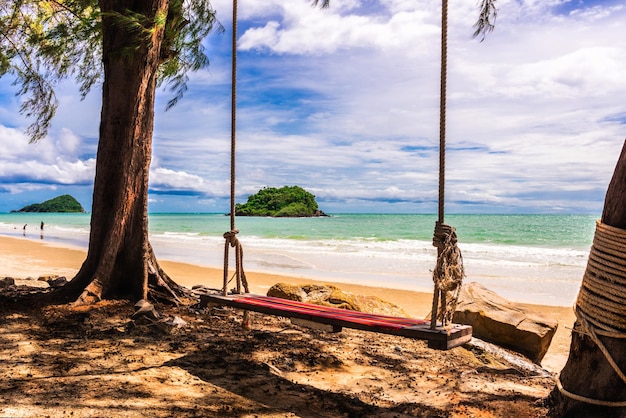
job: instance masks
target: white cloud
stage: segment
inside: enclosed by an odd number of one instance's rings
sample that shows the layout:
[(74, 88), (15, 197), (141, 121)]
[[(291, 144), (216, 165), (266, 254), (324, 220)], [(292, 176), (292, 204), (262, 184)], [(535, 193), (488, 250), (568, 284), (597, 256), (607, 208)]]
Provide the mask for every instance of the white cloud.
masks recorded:
[[(282, 17), (281, 22), (270, 20), (262, 26), (250, 28), (240, 38), (238, 46), (241, 50), (264, 49), (283, 54), (326, 54), (349, 48), (401, 48), (421, 46), (426, 47), (425, 42), (438, 34), (437, 20), (433, 18), (433, 13), (427, 9), (395, 9), (393, 15), (365, 15), (348, 13), (359, 4), (355, 2), (343, 7), (326, 9), (322, 11), (314, 9), (306, 2), (283, 2), (281, 6)], [(411, 54), (421, 48), (411, 48)]]
[[(35, 143), (30, 143), (26, 135), (17, 129), (9, 128), (0, 125), (0, 181), (6, 187), (14, 191), (26, 190), (36, 187), (42, 187), (47, 188), (51, 185), (65, 184), (65, 185), (89, 183), (93, 181), (95, 166), (95, 158), (89, 158), (82, 160), (77, 157), (81, 144), (80, 138), (67, 129), (62, 129), (58, 137), (47, 137)], [(31, 184), (41, 184), (42, 186), (35, 186)], [(10, 183), (16, 183), (13, 187)], [(24, 184), (29, 186), (20, 186)]]
[(626, 50), (615, 47), (587, 47), (555, 58), (525, 64), (512, 69), (507, 75), (509, 87), (508, 94), (513, 97), (522, 98), (526, 96), (542, 96), (549, 95), (550, 99), (560, 98), (565, 99), (578, 99), (596, 96), (603, 96), (626, 90), (626, 71), (621, 64), (626, 58)]
[(182, 171), (176, 171), (164, 168), (156, 168), (151, 170), (150, 177), (151, 189), (157, 191), (178, 192), (184, 194), (191, 194), (198, 193), (223, 196), (227, 194), (229, 189), (228, 183), (223, 181), (221, 182), (218, 181), (208, 182), (199, 176)]

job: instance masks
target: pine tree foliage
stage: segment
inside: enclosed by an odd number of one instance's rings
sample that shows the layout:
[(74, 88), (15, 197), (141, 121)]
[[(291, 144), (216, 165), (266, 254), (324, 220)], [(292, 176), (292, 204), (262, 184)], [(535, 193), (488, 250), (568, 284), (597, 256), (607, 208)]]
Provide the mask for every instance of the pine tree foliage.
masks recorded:
[[(54, 89), (64, 80), (73, 78), (78, 84), (82, 99), (102, 77), (102, 16), (98, 2), (94, 0), (61, 0), (51, 1), (29, 0), (0, 1), (0, 76), (11, 75), (18, 88), (17, 95), (23, 98), (20, 111), (34, 122), (27, 128), (27, 133), (33, 142), (46, 136), (58, 104)], [(170, 0), (167, 14), (157, 14), (156, 18), (149, 20), (144, 16), (130, 12), (112, 14), (120, 26), (143, 35), (137, 38), (149, 43), (151, 34), (156, 28), (165, 27), (165, 34), (161, 49), (161, 63), (158, 83), (167, 85), (174, 95), (168, 104), (168, 108), (174, 105), (183, 95), (187, 88), (188, 73), (209, 65), (201, 42), (213, 29), (222, 30), (215, 17), (215, 12), (208, 0)], [(134, 45), (128, 50), (116, 51), (132, 59)]]
[(19, 111), (34, 121), (28, 128), (27, 133), (33, 141), (45, 137), (58, 104), (54, 91), (58, 83), (64, 79), (72, 77), (78, 81), (81, 94), (84, 97), (98, 79), (101, 72), (100, 29), (99, 24), (100, 16), (95, 2), (84, 0), (50, 1), (24, 0), (0, 1), (0, 77), (9, 74), (15, 77), (14, 84), (18, 86), (17, 95), (24, 98)]
[(497, 10), (495, 4), (497, 0), (481, 0), (479, 3), (479, 17), (477, 21), (474, 26), (475, 30), (473, 36), (474, 38), (481, 37), (481, 43), (487, 34), (491, 32), (495, 29), (495, 22), (497, 15)]

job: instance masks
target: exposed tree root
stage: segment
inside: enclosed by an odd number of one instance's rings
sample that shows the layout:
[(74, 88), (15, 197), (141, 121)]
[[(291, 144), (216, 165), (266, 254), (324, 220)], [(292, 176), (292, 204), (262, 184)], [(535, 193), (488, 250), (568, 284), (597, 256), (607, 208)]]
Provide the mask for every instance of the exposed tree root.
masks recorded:
[[(145, 271), (147, 277), (143, 278), (127, 274), (126, 269), (131, 270), (130, 266), (117, 264), (113, 266), (106, 266), (99, 263), (97, 268), (90, 267), (89, 257), (75, 277), (64, 286), (42, 296), (43, 302), (49, 304), (70, 303), (75, 306), (94, 304), (104, 299), (124, 299), (133, 302), (143, 299), (149, 300), (155, 303), (162, 303), (170, 305), (183, 305), (181, 298), (193, 299), (197, 298), (192, 291), (178, 284), (168, 276), (166, 272), (160, 267), (155, 255), (150, 246), (148, 255), (143, 269), (132, 266), (133, 271), (141, 270)], [(147, 286), (140, 285), (139, 280), (143, 280)], [(142, 288), (146, 291), (137, 291)], [(118, 279), (121, 277), (125, 278), (125, 280)]]

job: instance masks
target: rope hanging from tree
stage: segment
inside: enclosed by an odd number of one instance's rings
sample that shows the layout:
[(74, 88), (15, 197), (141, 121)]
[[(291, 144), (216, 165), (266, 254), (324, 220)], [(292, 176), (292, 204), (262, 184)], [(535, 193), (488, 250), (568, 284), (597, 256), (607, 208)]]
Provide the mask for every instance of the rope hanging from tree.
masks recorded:
[[(626, 374), (621, 369), (603, 343), (600, 336), (612, 338), (626, 338), (626, 231), (597, 221), (595, 234), (587, 265), (577, 299), (575, 310), (578, 326), (574, 331), (587, 335), (596, 344), (620, 379), (626, 384)], [(593, 399), (570, 392), (564, 388), (559, 378), (557, 382), (557, 387), (562, 394), (577, 401), (595, 405), (613, 407), (626, 407), (626, 401), (610, 401)]]
[[(228, 291), (228, 285), (233, 278), (236, 279), (236, 292), (241, 293), (242, 285), (245, 292), (249, 292), (248, 285), (243, 266), (243, 249), (241, 244), (236, 235), (240, 232), (235, 225), (235, 212), (236, 154), (236, 94), (237, 60), (236, 48), (237, 40), (237, 0), (233, 0), (233, 7), (232, 18), (233, 22), (232, 41), (232, 57), (231, 65), (232, 69), (231, 96), (231, 149), (230, 172), (230, 230), (223, 235), (225, 239), (223, 288), (222, 291), (225, 296)], [(229, 247), (235, 248), (235, 272), (233, 277), (229, 279)]]
[(465, 277), (461, 252), (457, 245), (458, 240), (454, 228), (444, 223), (445, 189), (445, 161), (446, 139), (446, 105), (447, 83), (447, 30), (448, 0), (442, 0), (441, 65), (440, 94), (440, 132), (439, 155), (439, 184), (438, 207), (438, 220), (435, 225), (433, 244), (437, 249), (437, 262), (433, 273), (434, 289), (431, 319), (431, 329), (435, 328), (439, 319), (444, 327), (451, 323), (461, 287), (463, 277)]

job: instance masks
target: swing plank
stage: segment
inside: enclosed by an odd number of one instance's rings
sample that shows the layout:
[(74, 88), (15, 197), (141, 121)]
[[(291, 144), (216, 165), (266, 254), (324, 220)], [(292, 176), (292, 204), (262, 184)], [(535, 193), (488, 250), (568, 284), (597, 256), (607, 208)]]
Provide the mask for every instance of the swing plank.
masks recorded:
[(245, 310), (253, 311), (269, 315), (295, 318), (330, 325), (337, 331), (342, 327), (406, 337), (414, 339), (427, 340), (429, 348), (445, 350), (467, 343), (472, 338), (472, 326), (453, 324), (448, 328), (438, 327), (430, 330), (430, 320), (423, 320), (388, 316), (317, 305), (273, 297), (250, 294), (238, 294), (225, 296), (214, 294), (202, 294), (201, 299), (201, 306), (205, 307), (211, 304), (232, 307)]

